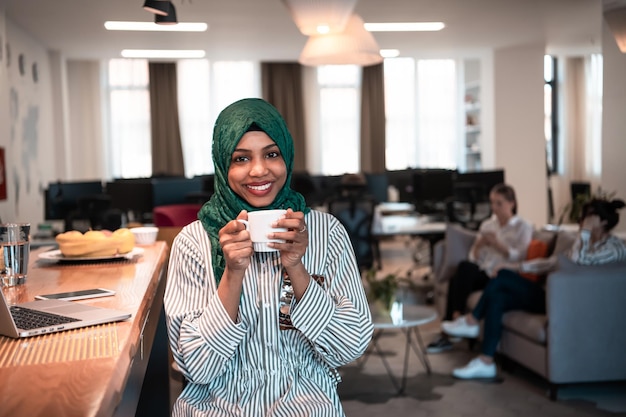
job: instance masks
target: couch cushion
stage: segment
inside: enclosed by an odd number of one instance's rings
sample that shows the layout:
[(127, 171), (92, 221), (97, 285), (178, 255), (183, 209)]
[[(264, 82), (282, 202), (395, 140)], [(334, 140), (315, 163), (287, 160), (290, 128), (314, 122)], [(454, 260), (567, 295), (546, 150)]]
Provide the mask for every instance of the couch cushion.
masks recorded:
[(552, 253), (554, 255), (558, 255), (566, 253), (573, 245), (577, 237), (577, 232), (572, 232), (563, 230), (559, 230), (557, 234), (555, 245), (554, 249)]
[(542, 314), (533, 314), (518, 310), (505, 313), (503, 317), (503, 326), (507, 329), (519, 334), (537, 343), (546, 345), (546, 338), (547, 316)]
[(445, 241), (445, 248), (442, 263), (437, 272), (437, 280), (440, 282), (447, 282), (456, 271), (458, 264), (467, 258), (471, 247), (476, 237), (477, 233), (473, 231), (466, 229), (459, 225), (453, 224), (446, 225)]
[[(502, 322), (504, 328), (514, 332), (536, 343), (545, 344), (546, 340), (547, 316), (540, 314), (533, 314), (523, 311), (514, 310), (504, 314)], [(481, 291), (474, 291), (468, 298), (468, 311), (471, 311), (477, 304), (483, 292)]]
[[(526, 260), (529, 260), (541, 258), (545, 258), (548, 256), (549, 248), (549, 243), (539, 239), (532, 239), (528, 247), (527, 252)], [(527, 272), (520, 272), (521, 276), (534, 282), (540, 281), (541, 275)]]

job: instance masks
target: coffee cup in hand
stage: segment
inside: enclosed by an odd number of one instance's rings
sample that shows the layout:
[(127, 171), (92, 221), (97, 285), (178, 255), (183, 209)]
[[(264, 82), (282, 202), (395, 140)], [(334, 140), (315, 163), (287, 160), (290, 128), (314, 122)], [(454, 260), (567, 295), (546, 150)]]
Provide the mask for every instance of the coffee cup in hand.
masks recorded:
[(264, 210), (249, 212), (248, 215), (248, 220), (244, 220), (238, 219), (238, 221), (244, 224), (249, 232), (253, 245), (254, 252), (268, 252), (277, 251), (277, 249), (269, 247), (267, 243), (271, 242), (284, 243), (284, 240), (280, 239), (272, 239), (268, 238), (268, 234), (276, 232), (284, 232), (288, 230), (285, 228), (278, 228), (272, 227), (272, 224), (285, 215), (286, 210), (282, 209), (276, 209), (272, 210)]

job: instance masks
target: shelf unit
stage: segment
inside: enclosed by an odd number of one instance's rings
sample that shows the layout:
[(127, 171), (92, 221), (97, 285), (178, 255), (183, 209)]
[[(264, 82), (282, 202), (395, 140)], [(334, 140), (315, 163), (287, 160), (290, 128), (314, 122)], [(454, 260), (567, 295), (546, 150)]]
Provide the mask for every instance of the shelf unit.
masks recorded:
[(464, 95), (463, 99), (464, 115), (463, 159), (464, 169), (469, 172), (482, 169), (481, 152), (481, 95), (480, 74), (480, 60), (463, 60), (463, 87)]

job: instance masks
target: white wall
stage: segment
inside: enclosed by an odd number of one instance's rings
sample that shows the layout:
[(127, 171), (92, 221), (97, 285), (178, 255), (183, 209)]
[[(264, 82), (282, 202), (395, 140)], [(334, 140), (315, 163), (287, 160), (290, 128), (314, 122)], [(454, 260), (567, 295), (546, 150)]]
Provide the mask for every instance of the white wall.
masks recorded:
[[(55, 146), (51, 113), (51, 92), (50, 71), (47, 51), (37, 42), (10, 21), (5, 19), (5, 43), (10, 51), (10, 58), (5, 47), (0, 75), (1, 123), (0, 146), (5, 147), (8, 202), (0, 202), (0, 216), (3, 221), (17, 221), (30, 222), (34, 227), (43, 220), (43, 189), (50, 179), (55, 165), (53, 150)], [(33, 64), (36, 64), (37, 81), (33, 80)], [(22, 59), (23, 75), (20, 71), (20, 55)]]
[(544, 44), (530, 44), (496, 50), (493, 57), (494, 81), (495, 166), (504, 168), (506, 181), (516, 189), (519, 206), (519, 214), (537, 227), (547, 223), (547, 188), (545, 142), (543, 127), (543, 84), (543, 60), (545, 48)]
[[(3, 9), (0, 9), (0, 146), (4, 151), (5, 155), (4, 166), (0, 163), (0, 186), (9, 191), (9, 181), (8, 174), (11, 170), (7, 167), (8, 159), (8, 149), (10, 129), (9, 126), (9, 110), (8, 105), (9, 101), (8, 94), (9, 89), (8, 84), (8, 79), (6, 67), (6, 53), (5, 49), (6, 39), (6, 29), (5, 18)], [(0, 220), (5, 222), (13, 219), (15, 216), (14, 202), (9, 200), (7, 195), (6, 199), (0, 200)]]
[[(604, 67), (603, 84), (604, 88), (603, 97), (602, 158), (602, 185), (603, 189), (616, 192), (619, 198), (626, 200), (626, 70), (626, 54), (620, 53), (612, 34), (604, 21), (603, 28), (603, 47)], [(626, 231), (626, 210), (621, 210), (621, 221), (615, 230)]]
[(68, 157), (68, 178), (74, 180), (88, 180), (104, 178), (102, 124), (101, 110), (100, 65), (98, 61), (67, 61), (68, 96), (69, 132), (68, 142), (70, 145), (67, 153)]

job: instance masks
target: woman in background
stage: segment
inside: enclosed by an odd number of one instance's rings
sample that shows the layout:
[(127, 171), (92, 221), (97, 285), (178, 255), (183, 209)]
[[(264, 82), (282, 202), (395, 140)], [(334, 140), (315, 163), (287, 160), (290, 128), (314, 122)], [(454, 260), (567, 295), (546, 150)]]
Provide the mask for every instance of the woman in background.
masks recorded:
[[(476, 239), (473, 244), (468, 255), (468, 260), (459, 263), (456, 273), (451, 277), (448, 287), (446, 309), (444, 321), (463, 319), (467, 304), (468, 297), (472, 292), (484, 289), (496, 272), (495, 267), (506, 261), (514, 262), (523, 260), (532, 237), (533, 228), (530, 224), (517, 215), (517, 201), (514, 189), (510, 186), (505, 184), (497, 184), (490, 192), (489, 198), (492, 216), (481, 224)], [(452, 344), (447, 335), (443, 332), (437, 340), (430, 343), (427, 347), (427, 353), (436, 353), (451, 349)]]
[[(546, 314), (545, 290), (542, 284), (534, 282), (524, 277), (519, 273), (545, 274), (557, 268), (557, 253), (549, 258), (543, 258), (512, 264), (500, 265), (497, 277), (489, 282), (474, 310), (469, 314), (452, 322), (443, 322), (443, 329), (448, 335), (462, 337), (476, 337), (479, 332), (479, 322), (484, 319), (484, 336), (481, 349), (482, 353), (463, 367), (453, 370), (453, 376), (464, 379), (494, 378), (497, 372), (494, 357), (502, 332), (502, 317), (507, 311), (522, 310), (537, 314)], [(595, 199), (584, 205), (580, 222), (580, 232), (568, 254), (570, 260), (581, 265), (599, 265), (626, 260), (626, 243), (609, 232), (620, 222), (617, 210), (625, 206), (622, 200), (611, 201)]]

